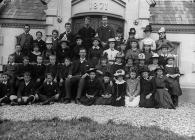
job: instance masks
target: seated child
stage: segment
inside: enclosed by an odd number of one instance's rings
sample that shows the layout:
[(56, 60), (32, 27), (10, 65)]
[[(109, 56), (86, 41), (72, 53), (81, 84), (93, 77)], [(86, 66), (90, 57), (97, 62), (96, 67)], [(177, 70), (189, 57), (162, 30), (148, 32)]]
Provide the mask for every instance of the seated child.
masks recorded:
[(43, 57), (41, 56), (37, 56), (37, 64), (35, 64), (33, 70), (34, 68), (34, 80), (35, 78), (36, 86), (34, 87), (39, 88), (41, 86), (44, 80), (45, 76), (46, 67), (43, 63)]
[(53, 81), (57, 83), (58, 73), (58, 65), (56, 61), (56, 56), (54, 55), (50, 55), (49, 58), (49, 63), (50, 64), (46, 65), (46, 73), (52, 73), (52, 75), (54, 76), (53, 79), (54, 77)]
[(94, 39), (93, 37), (93, 44), (92, 48), (89, 49), (88, 58), (94, 68), (99, 62), (100, 57), (101, 58), (103, 51), (101, 47), (100, 49), (99, 43), (100, 45), (100, 41), (99, 38), (95, 37)]
[(13, 86), (14, 85), (10, 84), (9, 79), (9, 77), (7, 73), (3, 73), (2, 76), (2, 82), (0, 84), (0, 105), (5, 104), (7, 104), (11, 102), (11, 105), (15, 105), (17, 102), (17, 97), (18, 96), (14, 95)]
[(154, 81), (150, 79), (149, 76), (149, 71), (147, 67), (145, 67), (141, 69), (140, 72), (141, 76), (140, 81), (140, 101), (139, 105), (140, 107), (151, 108), (155, 107), (154, 95), (155, 91), (155, 87), (153, 82)]
[(182, 94), (182, 91), (180, 86), (179, 79), (180, 75), (179, 68), (174, 65), (174, 63), (175, 57), (172, 55), (168, 55), (167, 58), (167, 65), (165, 65), (165, 73), (168, 78), (169, 82), (170, 82), (169, 87), (170, 85), (170, 90), (171, 96), (173, 103), (177, 108), (178, 105), (178, 100), (179, 96), (183, 95)]
[(52, 73), (47, 73), (46, 76), (46, 80), (41, 86), (38, 90), (37, 92), (38, 96), (38, 100), (40, 101), (42, 105), (46, 105), (51, 104), (54, 102), (58, 101), (60, 96), (60, 91), (57, 83), (53, 82), (53, 78)]
[(72, 50), (70, 49), (69, 42), (66, 40), (61, 40), (59, 50), (58, 48), (56, 54), (58, 63), (64, 63), (64, 58), (69, 57), (67, 58), (72, 58)]
[(17, 93), (17, 98), (19, 106), (20, 105), (32, 104), (36, 99), (35, 94), (35, 89), (34, 85), (35, 85), (31, 78), (31, 74), (29, 72), (25, 72), (24, 75), (24, 80), (20, 81)]
[(103, 89), (100, 95), (100, 97), (98, 97), (95, 103), (97, 105), (111, 105), (112, 101), (112, 96), (114, 92), (114, 89), (112, 84), (111, 83), (112, 74), (108, 72), (105, 72), (103, 76), (103, 81), (104, 91)]
[(92, 105), (94, 105), (96, 100), (98, 96), (101, 92), (103, 88), (101, 82), (96, 76), (96, 70), (95, 68), (91, 68), (86, 72), (90, 75), (89, 76), (86, 80), (85, 84), (84, 85), (84, 96), (81, 96), (80, 101), (81, 104), (89, 106)]
[(126, 88), (127, 95), (125, 97), (125, 106), (128, 107), (137, 107), (139, 105), (140, 97), (140, 81), (141, 80), (137, 79), (137, 72), (135, 70), (131, 70), (133, 71), (130, 71), (130, 79), (127, 80), (127, 90)]
[(113, 85), (114, 87), (114, 91), (112, 105), (115, 106), (123, 106), (125, 105), (125, 101), (123, 100), (125, 100), (126, 90), (127, 84), (125, 80), (123, 80), (123, 79), (125, 75), (125, 71), (121, 69), (119, 69), (119, 71), (118, 69), (114, 75), (116, 78), (116, 79)]
[(153, 80), (154, 80), (155, 88), (155, 94), (156, 108), (174, 109), (175, 109), (175, 107), (172, 101), (170, 93), (168, 89), (169, 89), (168, 85), (170, 85), (170, 83), (167, 77), (163, 75), (164, 73), (164, 69), (161, 67), (160, 67), (156, 69), (156, 75)]
[(39, 47), (35, 42), (33, 45), (33, 50), (30, 54), (29, 56), (31, 64), (32, 63), (36, 63), (37, 59), (37, 56), (41, 55), (41, 52), (39, 51)]
[(108, 41), (109, 45), (109, 49), (105, 50), (103, 53), (103, 55), (107, 57), (109, 64), (111, 64), (111, 66), (114, 62), (116, 57), (119, 52), (119, 50), (118, 52), (115, 48), (116, 42), (115, 44), (116, 40), (114, 38), (110, 38)]

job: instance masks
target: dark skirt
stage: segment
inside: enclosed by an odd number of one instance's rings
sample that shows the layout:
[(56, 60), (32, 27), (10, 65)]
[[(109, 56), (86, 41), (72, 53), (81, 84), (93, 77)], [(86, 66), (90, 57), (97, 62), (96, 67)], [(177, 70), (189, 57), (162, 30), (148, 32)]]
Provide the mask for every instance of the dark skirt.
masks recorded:
[(111, 105), (112, 101), (112, 97), (108, 98), (98, 97), (96, 100), (95, 104), (98, 105)]
[(163, 89), (157, 89), (155, 95), (155, 99), (157, 104), (157, 108), (174, 109), (175, 108), (171, 98), (171, 96), (167, 90)]
[(139, 107), (150, 108), (154, 108), (155, 106), (155, 101), (153, 95), (151, 95), (149, 99), (146, 99), (146, 96), (148, 95), (143, 94), (145, 95), (140, 95), (140, 100)]
[(182, 91), (179, 83), (178, 80), (177, 80), (170, 78), (169, 79), (170, 85), (169, 83), (170, 89), (170, 93), (171, 95), (175, 95), (179, 96), (182, 95)]
[(115, 97), (114, 99), (113, 97), (111, 105), (114, 106), (119, 106), (117, 107), (121, 106), (125, 106), (125, 98), (123, 96), (121, 99), (117, 101)]
[(84, 96), (80, 98), (81, 105), (82, 104), (88, 106), (94, 105), (96, 100), (96, 97), (90, 98), (86, 97), (88, 96)]

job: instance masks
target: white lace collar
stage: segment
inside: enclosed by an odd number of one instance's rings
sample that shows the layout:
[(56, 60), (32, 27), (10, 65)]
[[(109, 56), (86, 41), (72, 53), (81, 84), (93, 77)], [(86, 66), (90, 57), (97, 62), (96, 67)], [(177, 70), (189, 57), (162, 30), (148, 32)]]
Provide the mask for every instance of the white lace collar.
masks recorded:
[(118, 84), (122, 84), (126, 82), (125, 80), (120, 81), (116, 80), (115, 83)]

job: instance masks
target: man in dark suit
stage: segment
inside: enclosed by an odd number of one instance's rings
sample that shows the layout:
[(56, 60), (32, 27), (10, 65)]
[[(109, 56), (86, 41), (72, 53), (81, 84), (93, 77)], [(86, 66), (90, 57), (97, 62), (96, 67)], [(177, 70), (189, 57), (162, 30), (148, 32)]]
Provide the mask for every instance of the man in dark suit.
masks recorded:
[(24, 33), (23, 33), (16, 37), (17, 41), (17, 44), (21, 45), (22, 51), (22, 52), (24, 55), (28, 55), (32, 50), (33, 46), (32, 48), (33, 44), (33, 36), (29, 33), (30, 29), (30, 25), (27, 25), (27, 23), (24, 27)]
[(71, 101), (71, 86), (76, 83), (79, 83), (78, 86), (76, 100), (75, 98), (75, 103), (80, 104), (79, 100), (81, 95), (83, 85), (85, 81), (84, 79), (88, 74), (86, 72), (90, 67), (90, 65), (86, 58), (86, 49), (82, 48), (81, 48), (79, 52), (80, 58), (80, 59), (73, 61), (73, 62), (70, 69), (69, 75), (65, 82), (66, 94), (65, 99), (65, 103), (70, 103)]
[(34, 40), (34, 44), (35, 42), (39, 47), (39, 49), (41, 53), (46, 50), (46, 45), (45, 41), (42, 40), (42, 32), (41, 31), (37, 31), (36, 33), (36, 37), (38, 37)]
[(60, 33), (59, 39), (62, 40), (67, 40), (70, 42), (69, 46), (70, 44), (70, 48), (72, 48), (74, 44), (74, 35), (71, 31), (71, 23), (65, 23), (65, 32), (61, 34)]
[(85, 23), (84, 27), (81, 28), (78, 32), (78, 33), (83, 39), (83, 44), (87, 49), (88, 51), (92, 46), (92, 39), (95, 35), (95, 30), (91, 27), (90, 26), (90, 17), (85, 17)]
[(114, 38), (115, 36), (115, 35), (114, 31), (112, 27), (108, 25), (108, 18), (105, 16), (103, 16), (102, 19), (102, 26), (99, 27), (96, 32), (97, 32), (97, 36), (100, 38), (102, 46), (104, 47), (102, 48), (105, 48), (107, 44), (108, 39), (110, 38)]

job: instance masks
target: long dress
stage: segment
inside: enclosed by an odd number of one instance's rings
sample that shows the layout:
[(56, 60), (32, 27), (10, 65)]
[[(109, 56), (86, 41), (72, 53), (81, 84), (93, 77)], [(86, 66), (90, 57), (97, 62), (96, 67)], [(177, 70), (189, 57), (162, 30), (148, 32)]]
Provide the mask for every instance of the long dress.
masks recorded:
[[(112, 85), (110, 85), (110, 81), (109, 83), (104, 83), (104, 91), (102, 91), (101, 96), (96, 99), (96, 103), (94, 104), (99, 105), (111, 105), (114, 91), (114, 89)], [(111, 97), (108, 98), (105, 98), (106, 95)]]
[(171, 96), (169, 92), (167, 86), (168, 88), (169, 83), (167, 77), (163, 76), (159, 77), (156, 76), (153, 80), (154, 80), (155, 86), (155, 92), (156, 90), (155, 95), (156, 107), (159, 108), (174, 109), (175, 107), (172, 101)]
[[(120, 82), (117, 80), (116, 81), (114, 84), (114, 93), (112, 103), (113, 106), (124, 106), (125, 105), (124, 98), (125, 100), (126, 91), (126, 87), (127, 85), (125, 81), (124, 80)], [(117, 98), (118, 98), (120, 97), (120, 98), (118, 101)]]
[[(139, 79), (128, 79), (127, 82), (127, 92), (129, 93), (126, 93), (130, 95), (129, 96), (125, 96), (125, 106), (128, 107), (137, 107), (139, 105), (140, 97), (139, 92), (140, 94), (140, 83)], [(130, 96), (134, 98), (130, 101)]]
[[(154, 95), (155, 91), (153, 80), (152, 80), (141, 78), (140, 81), (140, 101), (139, 105), (140, 107), (151, 108), (155, 107)], [(146, 96), (151, 93), (152, 93), (151, 97), (148, 99), (146, 99)]]

